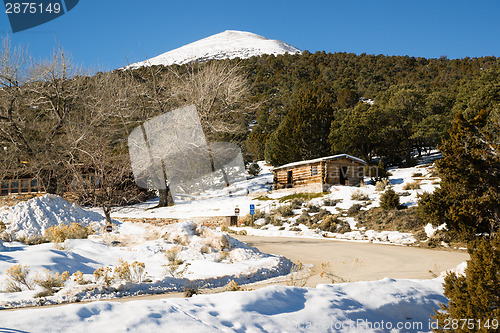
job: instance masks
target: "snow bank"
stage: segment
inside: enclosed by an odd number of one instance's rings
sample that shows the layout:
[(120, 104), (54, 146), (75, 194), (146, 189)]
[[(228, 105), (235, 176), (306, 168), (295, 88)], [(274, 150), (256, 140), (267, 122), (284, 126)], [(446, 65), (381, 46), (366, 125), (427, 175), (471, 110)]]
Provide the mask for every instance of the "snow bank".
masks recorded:
[[(288, 274), (292, 266), (292, 262), (283, 256), (265, 254), (250, 246), (222, 233), (192, 222), (184, 222), (161, 227), (140, 223), (127, 222), (118, 225), (114, 232), (92, 235), (87, 239), (69, 239), (57, 246), (50, 243), (29, 246), (18, 242), (4, 242), (4, 248), (0, 250), (0, 290), (5, 289), (6, 278), (5, 271), (14, 265), (19, 264), (30, 266), (31, 279), (46, 268), (53, 273), (67, 271), (72, 274), (79, 270), (90, 283), (84, 286), (77, 285), (75, 281), (68, 281), (63, 289), (54, 295), (45, 298), (46, 305), (79, 300), (90, 300), (176, 291), (182, 291), (186, 284), (195, 283), (202, 288), (222, 287), (232, 280), (240, 284), (244, 284)], [(108, 287), (97, 284), (92, 273), (101, 266), (113, 269), (120, 264), (120, 260), (130, 263), (137, 261), (145, 264), (145, 276), (142, 283), (126, 283), (118, 278)], [(36, 290), (17, 293), (0, 293), (0, 307), (19, 307), (39, 304), (39, 299), (35, 298)], [(165, 254), (173, 249), (177, 251), (178, 258), (184, 262), (174, 274), (167, 269), (168, 258)]]
[(219, 294), (199, 295), (186, 299), (139, 300), (122, 303), (110, 302), (96, 302), (84, 304), (73, 304), (55, 308), (28, 309), (6, 312), (0, 310), (0, 321), (6, 330), (39, 331), (63, 331), (82, 332), (97, 331), (120, 332), (129, 331), (152, 332), (309, 332), (426, 332), (431, 331), (430, 315), (439, 307), (439, 303), (448, 303), (443, 294), (442, 279), (426, 280), (402, 280), (384, 279), (379, 281), (326, 285), (321, 285), (316, 288), (305, 288), (278, 286), (272, 286), (253, 291), (228, 292)]
[(70, 203), (57, 195), (47, 194), (43, 196), (34, 198), (5, 209), (0, 212), (0, 219), (6, 226), (6, 232), (11, 233), (16, 237), (42, 235), (50, 227), (63, 224), (69, 225), (74, 222), (84, 225), (103, 222), (103, 216), (98, 213), (85, 210), (75, 204)]

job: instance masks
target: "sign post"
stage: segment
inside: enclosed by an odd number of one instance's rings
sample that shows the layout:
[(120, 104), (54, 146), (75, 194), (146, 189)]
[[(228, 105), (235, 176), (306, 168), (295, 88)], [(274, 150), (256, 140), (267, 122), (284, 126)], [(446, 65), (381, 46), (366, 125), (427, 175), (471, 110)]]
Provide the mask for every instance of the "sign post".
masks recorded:
[(255, 205), (254, 204), (250, 204), (250, 214), (252, 217), (252, 224), (254, 223), (255, 207)]

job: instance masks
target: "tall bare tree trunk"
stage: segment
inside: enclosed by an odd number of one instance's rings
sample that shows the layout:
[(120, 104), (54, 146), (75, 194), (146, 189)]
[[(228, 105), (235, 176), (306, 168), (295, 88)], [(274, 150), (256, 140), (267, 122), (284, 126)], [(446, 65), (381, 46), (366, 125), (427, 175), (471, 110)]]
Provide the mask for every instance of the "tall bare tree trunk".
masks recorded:
[(158, 190), (159, 194), (159, 200), (158, 207), (163, 207), (170, 206), (174, 205), (174, 202), (169, 186), (166, 186), (166, 189), (160, 189)]

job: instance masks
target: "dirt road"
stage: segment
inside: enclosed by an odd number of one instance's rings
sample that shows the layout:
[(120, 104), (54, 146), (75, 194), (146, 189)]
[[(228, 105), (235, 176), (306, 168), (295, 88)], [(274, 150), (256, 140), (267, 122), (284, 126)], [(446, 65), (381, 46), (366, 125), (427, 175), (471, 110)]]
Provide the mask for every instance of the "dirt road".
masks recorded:
[[(434, 274), (438, 274), (443, 271), (452, 268), (469, 259), (469, 255), (464, 252), (440, 251), (420, 248), (340, 241), (321, 239), (307, 239), (274, 237), (235, 236), (237, 239), (257, 248), (262, 252), (282, 255), (296, 262), (300, 262), (305, 265), (312, 265), (312, 275), (307, 281), (306, 286), (313, 287), (319, 284), (332, 282), (320, 276), (321, 264), (329, 261), (331, 270), (334, 274), (347, 282), (351, 282), (367, 280), (377, 280), (385, 277), (394, 278), (423, 279), (432, 278)], [(110, 301), (123, 302), (138, 300), (147, 300), (177, 297), (183, 297), (183, 293), (171, 293), (167, 294), (147, 295), (114, 299)], [(274, 284), (286, 284), (289, 278), (281, 277), (267, 281), (261, 281), (249, 286), (243, 286), (255, 289)], [(223, 287), (216, 290), (205, 290), (206, 293), (222, 291)]]
[(466, 252), (441, 251), (421, 248), (385, 245), (365, 243), (336, 241), (324, 239), (312, 239), (242, 236), (234, 236), (239, 240), (257, 248), (262, 252), (282, 255), (294, 261), (307, 265), (314, 265), (313, 274), (306, 285), (314, 287), (320, 283), (329, 283), (330, 281), (320, 278), (321, 263), (330, 262), (331, 271), (337, 276), (347, 281), (377, 280), (385, 277), (394, 278), (422, 279), (431, 278), (436, 274), (454, 267), (470, 258)]

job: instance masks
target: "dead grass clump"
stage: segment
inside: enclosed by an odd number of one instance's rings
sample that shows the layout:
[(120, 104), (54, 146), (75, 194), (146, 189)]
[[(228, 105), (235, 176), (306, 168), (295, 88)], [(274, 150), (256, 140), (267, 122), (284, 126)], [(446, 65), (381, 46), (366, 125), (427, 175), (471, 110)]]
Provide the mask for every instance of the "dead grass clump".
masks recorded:
[(420, 183), (419, 181), (415, 181), (415, 182), (408, 183), (404, 185), (403, 190), (415, 190), (420, 189)]
[(90, 235), (94, 233), (90, 226), (85, 227), (80, 224), (76, 223), (72, 223), (69, 225), (52, 226), (45, 231), (45, 237), (48, 241), (57, 243), (61, 243), (68, 239), (86, 239)]
[(433, 248), (440, 247), (444, 244), (442, 243), (448, 244), (450, 243), (452, 239), (446, 230), (438, 230), (434, 232), (434, 233), (429, 239), (427, 243), (427, 246)]
[(254, 221), (258, 220), (259, 219), (267, 217), (265, 212), (260, 210), (256, 210), (254, 215), (253, 216), (249, 214), (245, 215), (241, 220), (242, 225), (249, 226), (254, 226)]

